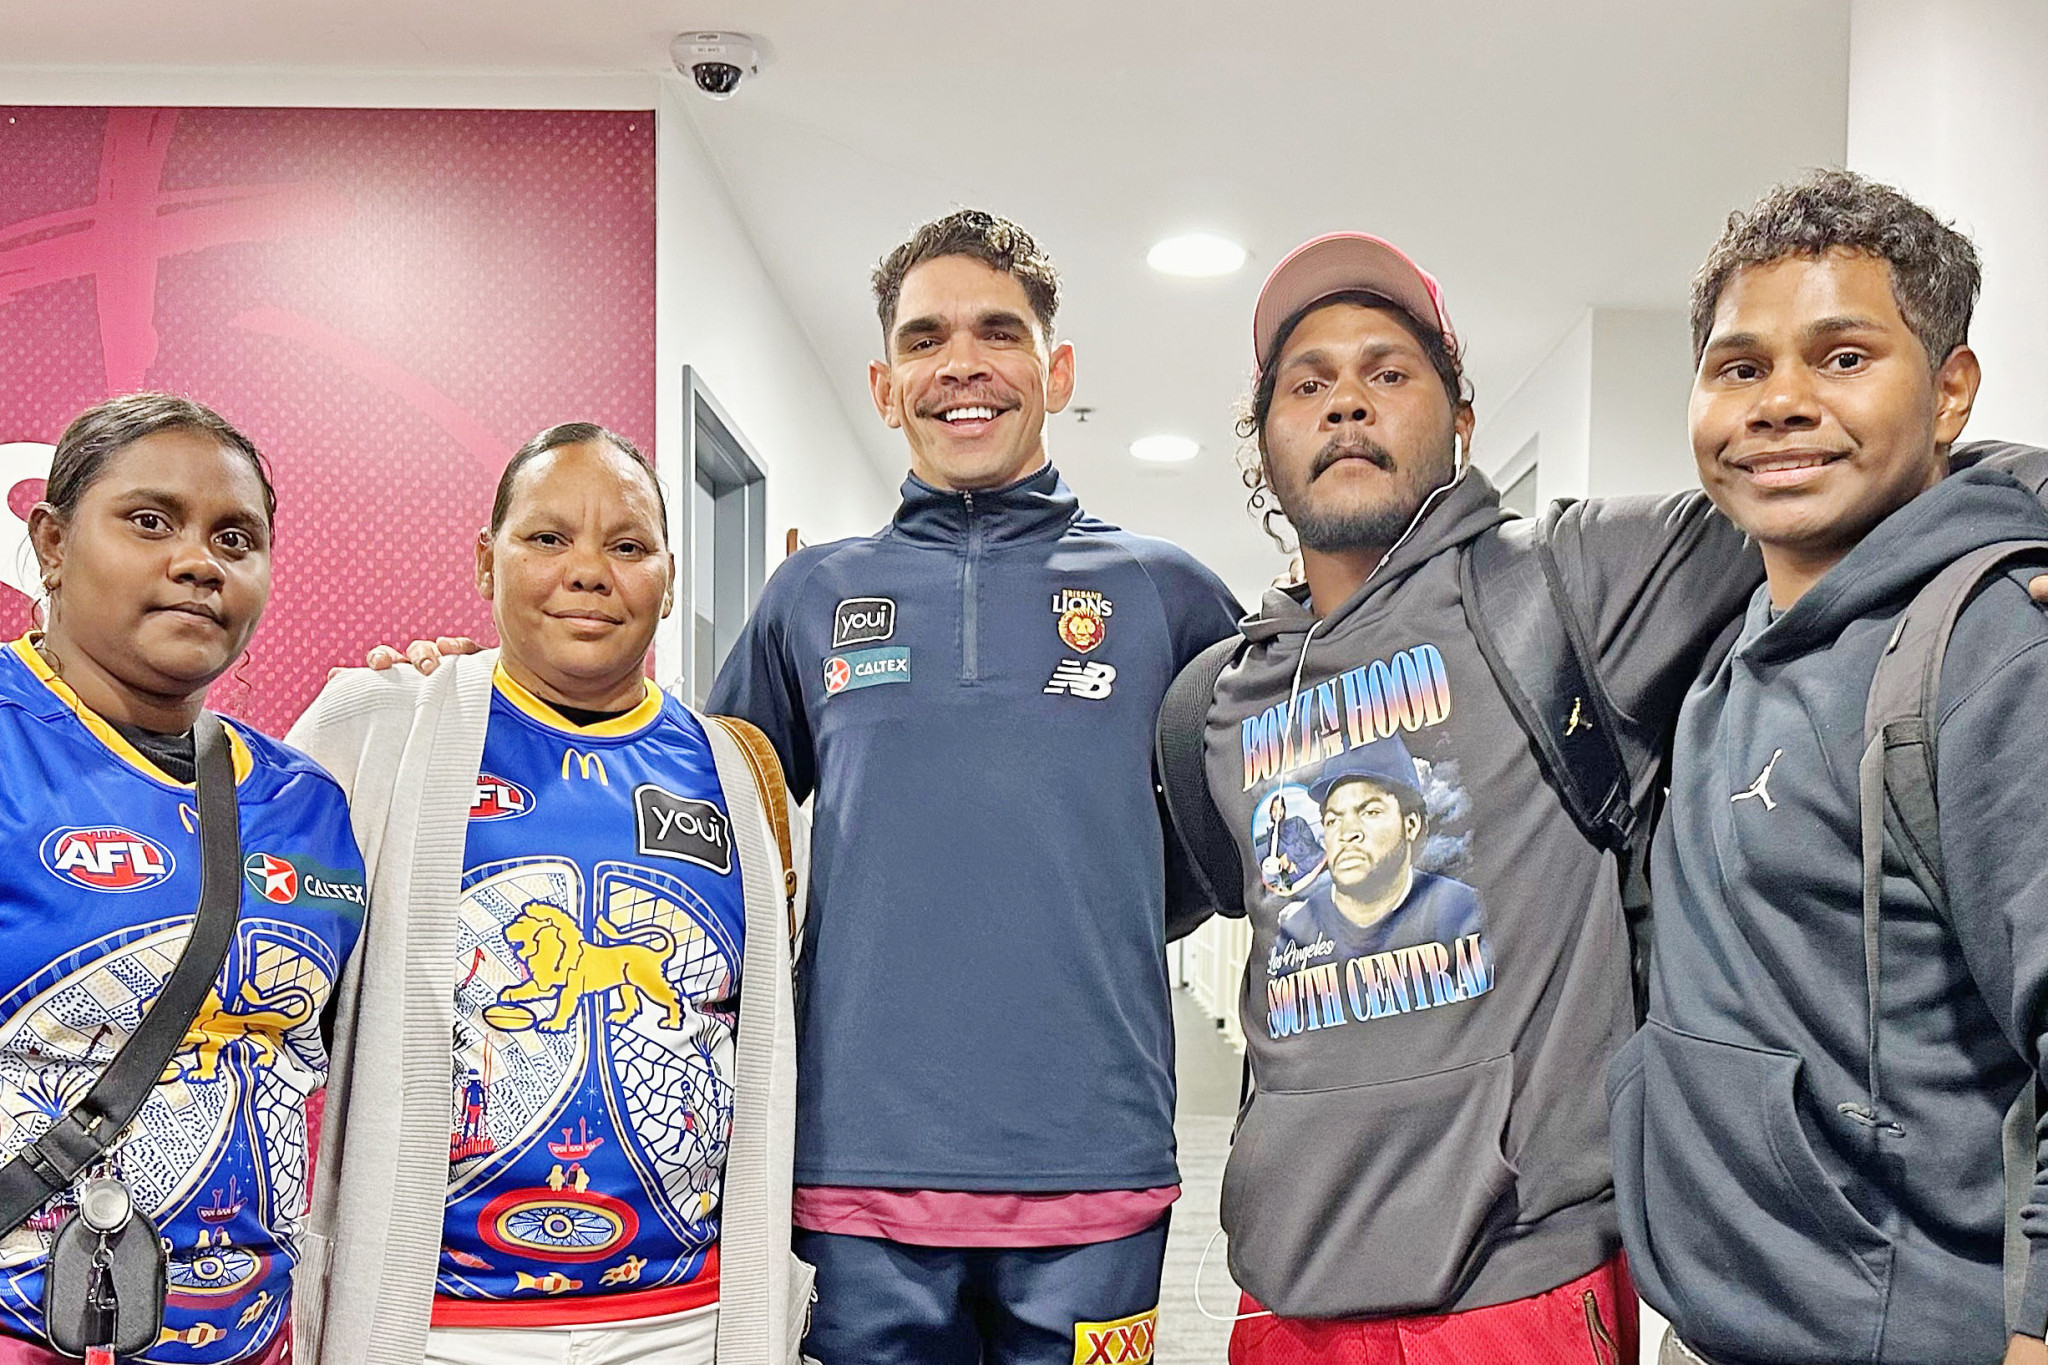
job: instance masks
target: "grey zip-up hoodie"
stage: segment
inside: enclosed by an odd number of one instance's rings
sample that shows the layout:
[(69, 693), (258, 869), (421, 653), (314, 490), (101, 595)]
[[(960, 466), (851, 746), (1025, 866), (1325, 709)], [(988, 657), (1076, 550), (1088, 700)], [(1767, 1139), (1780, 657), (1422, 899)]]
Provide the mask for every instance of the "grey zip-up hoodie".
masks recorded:
[[(1467, 624), (1458, 571), (1461, 547), (1507, 517), (1487, 480), (1471, 470), (1432, 498), (1410, 533), (1358, 594), (1317, 621), (1300, 595), (1274, 591), (1243, 626), (1244, 652), (1221, 676), (1205, 739), (1209, 781), (1218, 808), (1237, 835), (1254, 938), (1241, 1009), (1255, 1085), (1226, 1172), (1222, 1211), (1237, 1283), (1282, 1316), (1328, 1318), (1470, 1309), (1546, 1291), (1591, 1271), (1618, 1251), (1601, 1084), (1606, 1063), (1633, 1027), (1628, 948), (1614, 860), (1589, 844), (1547, 783)], [(1573, 505), (1556, 527), (1558, 562), (1624, 722), (1663, 737), (1706, 652), (1762, 577), (1754, 549), (1698, 494)]]
[[(2023, 571), (1989, 585), (1962, 614), (1946, 657), (1937, 716), (1937, 777), (1949, 910), (1930, 905), (1888, 839), (1881, 953), (1881, 1125), (1861, 1121), (1843, 1107), (1868, 1101), (1858, 778), (1867, 690), (1896, 618), (1919, 587), (1962, 553), (1996, 540), (2048, 538), (2048, 512), (2002, 472), (1958, 473), (1889, 517), (1790, 609), (1773, 619), (1767, 591), (1757, 592), (1734, 653), (1687, 697), (1675, 744), (1671, 798), (1654, 853), (1657, 925), (1649, 1024), (1614, 1065), (1611, 1085), (1618, 1200), (1635, 1282), (1692, 1346), (1725, 1365), (1823, 1361), (1923, 1365), (1993, 1362), (2003, 1357), (2001, 1117), (2039, 1060), (2048, 1007), (2048, 617), (2028, 599)], [(2023, 1220), (2033, 1251), (2020, 1327), (2039, 1336), (2048, 1319), (2048, 1184), (2038, 1176)]]

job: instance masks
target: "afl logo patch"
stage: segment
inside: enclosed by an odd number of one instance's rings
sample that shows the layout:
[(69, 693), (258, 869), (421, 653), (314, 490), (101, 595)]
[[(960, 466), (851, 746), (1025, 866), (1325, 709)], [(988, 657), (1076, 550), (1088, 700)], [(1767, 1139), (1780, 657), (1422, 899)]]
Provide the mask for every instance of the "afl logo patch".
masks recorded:
[(121, 827), (74, 827), (52, 831), (41, 844), (41, 862), (54, 876), (91, 889), (110, 892), (128, 892), (144, 889), (168, 879), (176, 866), (170, 851), (153, 839)]
[(528, 812), (533, 806), (533, 794), (520, 784), (485, 772), (478, 775), (469, 816), (473, 820), (498, 820), (515, 818)]
[(1063, 589), (1052, 594), (1052, 610), (1057, 620), (1057, 631), (1062, 642), (1077, 653), (1088, 653), (1101, 644), (1105, 637), (1107, 620), (1113, 613), (1113, 604), (1100, 593), (1091, 590)]
[(294, 865), (286, 860), (259, 852), (249, 856), (244, 863), (245, 878), (252, 889), (265, 899), (277, 904), (290, 904), (297, 898), (299, 887), (299, 874)]
[(896, 606), (892, 599), (880, 597), (863, 597), (842, 600), (835, 610), (831, 648), (836, 650), (857, 644), (877, 643), (889, 640), (893, 636)]

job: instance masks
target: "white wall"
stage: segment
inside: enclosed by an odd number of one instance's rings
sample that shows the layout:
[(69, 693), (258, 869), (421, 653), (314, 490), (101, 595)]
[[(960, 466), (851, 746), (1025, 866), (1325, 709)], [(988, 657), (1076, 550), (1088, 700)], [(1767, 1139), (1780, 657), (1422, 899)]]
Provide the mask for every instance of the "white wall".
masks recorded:
[(1663, 494), (1699, 484), (1688, 435), (1687, 409), (1693, 374), (1688, 321), (1682, 310), (1606, 309), (1593, 310), (1591, 421), (1587, 495)]
[(1857, 171), (1894, 183), (1973, 236), (1984, 262), (1984, 289), (1971, 337), (1986, 376), (1968, 434), (2048, 443), (2048, 331), (2041, 322), (2048, 309), (2048, 5), (2038, 0), (1857, 0), (1852, 9), (1846, 164)]
[(1685, 315), (1677, 310), (1589, 308), (1509, 396), (1483, 419), (1474, 436), (1474, 462), (1503, 488), (1525, 473), (1531, 452), (1538, 460), (1537, 498), (1540, 505), (1556, 498), (1665, 493), (1697, 484), (1687, 433), (1686, 407), (1691, 383), (1690, 343)]
[[(364, 72), (317, 69), (213, 70), (0, 68), (0, 104), (484, 108), (654, 108), (657, 112), (657, 416), (655, 457), (669, 483), (671, 506), (685, 507), (674, 465), (683, 437), (682, 368), (693, 365), (758, 453), (768, 475), (769, 565), (781, 562), (785, 529), (797, 526), (808, 543), (872, 531), (886, 521), (895, 504), (896, 474), (875, 468), (809, 342), (764, 270), (687, 114), (690, 95), (678, 77)], [(662, 677), (676, 676), (687, 612), (679, 609), (657, 643), (657, 667)]]
[(1534, 442), (1539, 461), (1536, 499), (1541, 506), (1556, 498), (1586, 496), (1591, 452), (1592, 402), (1593, 310), (1587, 310), (1501, 404), (1482, 419), (1474, 432), (1473, 463), (1503, 488), (1527, 472), (1520, 457)]

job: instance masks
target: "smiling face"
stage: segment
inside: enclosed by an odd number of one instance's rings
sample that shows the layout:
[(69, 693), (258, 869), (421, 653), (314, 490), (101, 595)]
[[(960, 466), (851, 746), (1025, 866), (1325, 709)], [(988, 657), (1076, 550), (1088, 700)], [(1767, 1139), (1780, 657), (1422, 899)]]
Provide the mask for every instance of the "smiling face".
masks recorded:
[(1695, 379), (1690, 408), (1691, 437), (1702, 484), (1718, 507), (1761, 544), (1777, 606), (1788, 606), (1879, 522), (1944, 477), (1947, 452), (1966, 422), (1978, 382), (1978, 363), (1965, 345), (1935, 368), (1897, 305), (1889, 265), (1872, 255), (1838, 249), (1817, 257), (1791, 257), (1738, 271), (1721, 290)]
[(31, 536), (47, 582), (52, 582), (45, 645), (66, 680), (92, 708), (117, 721), (177, 729), (191, 722), (167, 713), (195, 709), (207, 686), (242, 653), (258, 624), (271, 587), (271, 533), (263, 485), (248, 457), (200, 431), (175, 427), (138, 438), (112, 454), (67, 517), (43, 503), (30, 515)]
[(904, 277), (888, 342), (889, 359), (870, 364), (871, 393), (878, 412), (889, 425), (905, 432), (913, 474), (934, 487), (965, 491), (1007, 486), (1045, 464), (1044, 427), (1047, 415), (1064, 409), (1074, 389), (1074, 355), (1070, 345), (1051, 346), (1037, 325), (1029, 299), (1017, 278), (969, 256), (947, 255), (924, 261)]
[(623, 709), (640, 701), (643, 663), (659, 621), (669, 611), (674, 565), (666, 544), (657, 496), (646, 467), (602, 440), (563, 445), (533, 458), (516, 473), (505, 519), (497, 532), (480, 537), (477, 560), (478, 590), (491, 601), (505, 667), (517, 682), (547, 700), (596, 710)]
[(1422, 819), (1419, 814), (1405, 814), (1397, 792), (1370, 779), (1353, 779), (1334, 786), (1322, 805), (1322, 826), (1331, 879), (1339, 892), (1357, 899), (1369, 899), (1395, 886), (1408, 869), (1413, 842), (1421, 833)]
[(1305, 552), (1382, 551), (1402, 534), (1429, 495), (1455, 475), (1455, 436), (1470, 439), (1471, 409), (1456, 406), (1415, 335), (1389, 310), (1345, 302), (1329, 304), (1308, 314), (1288, 336), (1277, 358), (1274, 395), (1262, 429), (1266, 478)]

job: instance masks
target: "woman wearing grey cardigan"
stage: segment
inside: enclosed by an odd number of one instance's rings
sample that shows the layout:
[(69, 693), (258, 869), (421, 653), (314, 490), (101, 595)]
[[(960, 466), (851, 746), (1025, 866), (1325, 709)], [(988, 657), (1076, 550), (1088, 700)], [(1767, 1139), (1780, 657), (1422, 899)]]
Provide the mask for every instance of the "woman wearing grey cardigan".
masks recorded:
[(491, 601), (502, 649), (448, 660), (432, 673), (345, 671), (329, 682), (290, 735), (344, 785), (369, 872), (371, 912), (336, 1024), (333, 1070), (294, 1319), (299, 1358), (334, 1365), (466, 1365), (657, 1359), (682, 1365), (789, 1365), (810, 1300), (809, 1271), (788, 1252), (794, 1084), (790, 949), (802, 867), (786, 867), (761, 790), (774, 788), (803, 849), (801, 818), (729, 724), (708, 722), (647, 683), (641, 670), (657, 622), (671, 608), (673, 573), (659, 486), (637, 450), (601, 428), (573, 423), (541, 433), (511, 459), (477, 550), (478, 589)]

